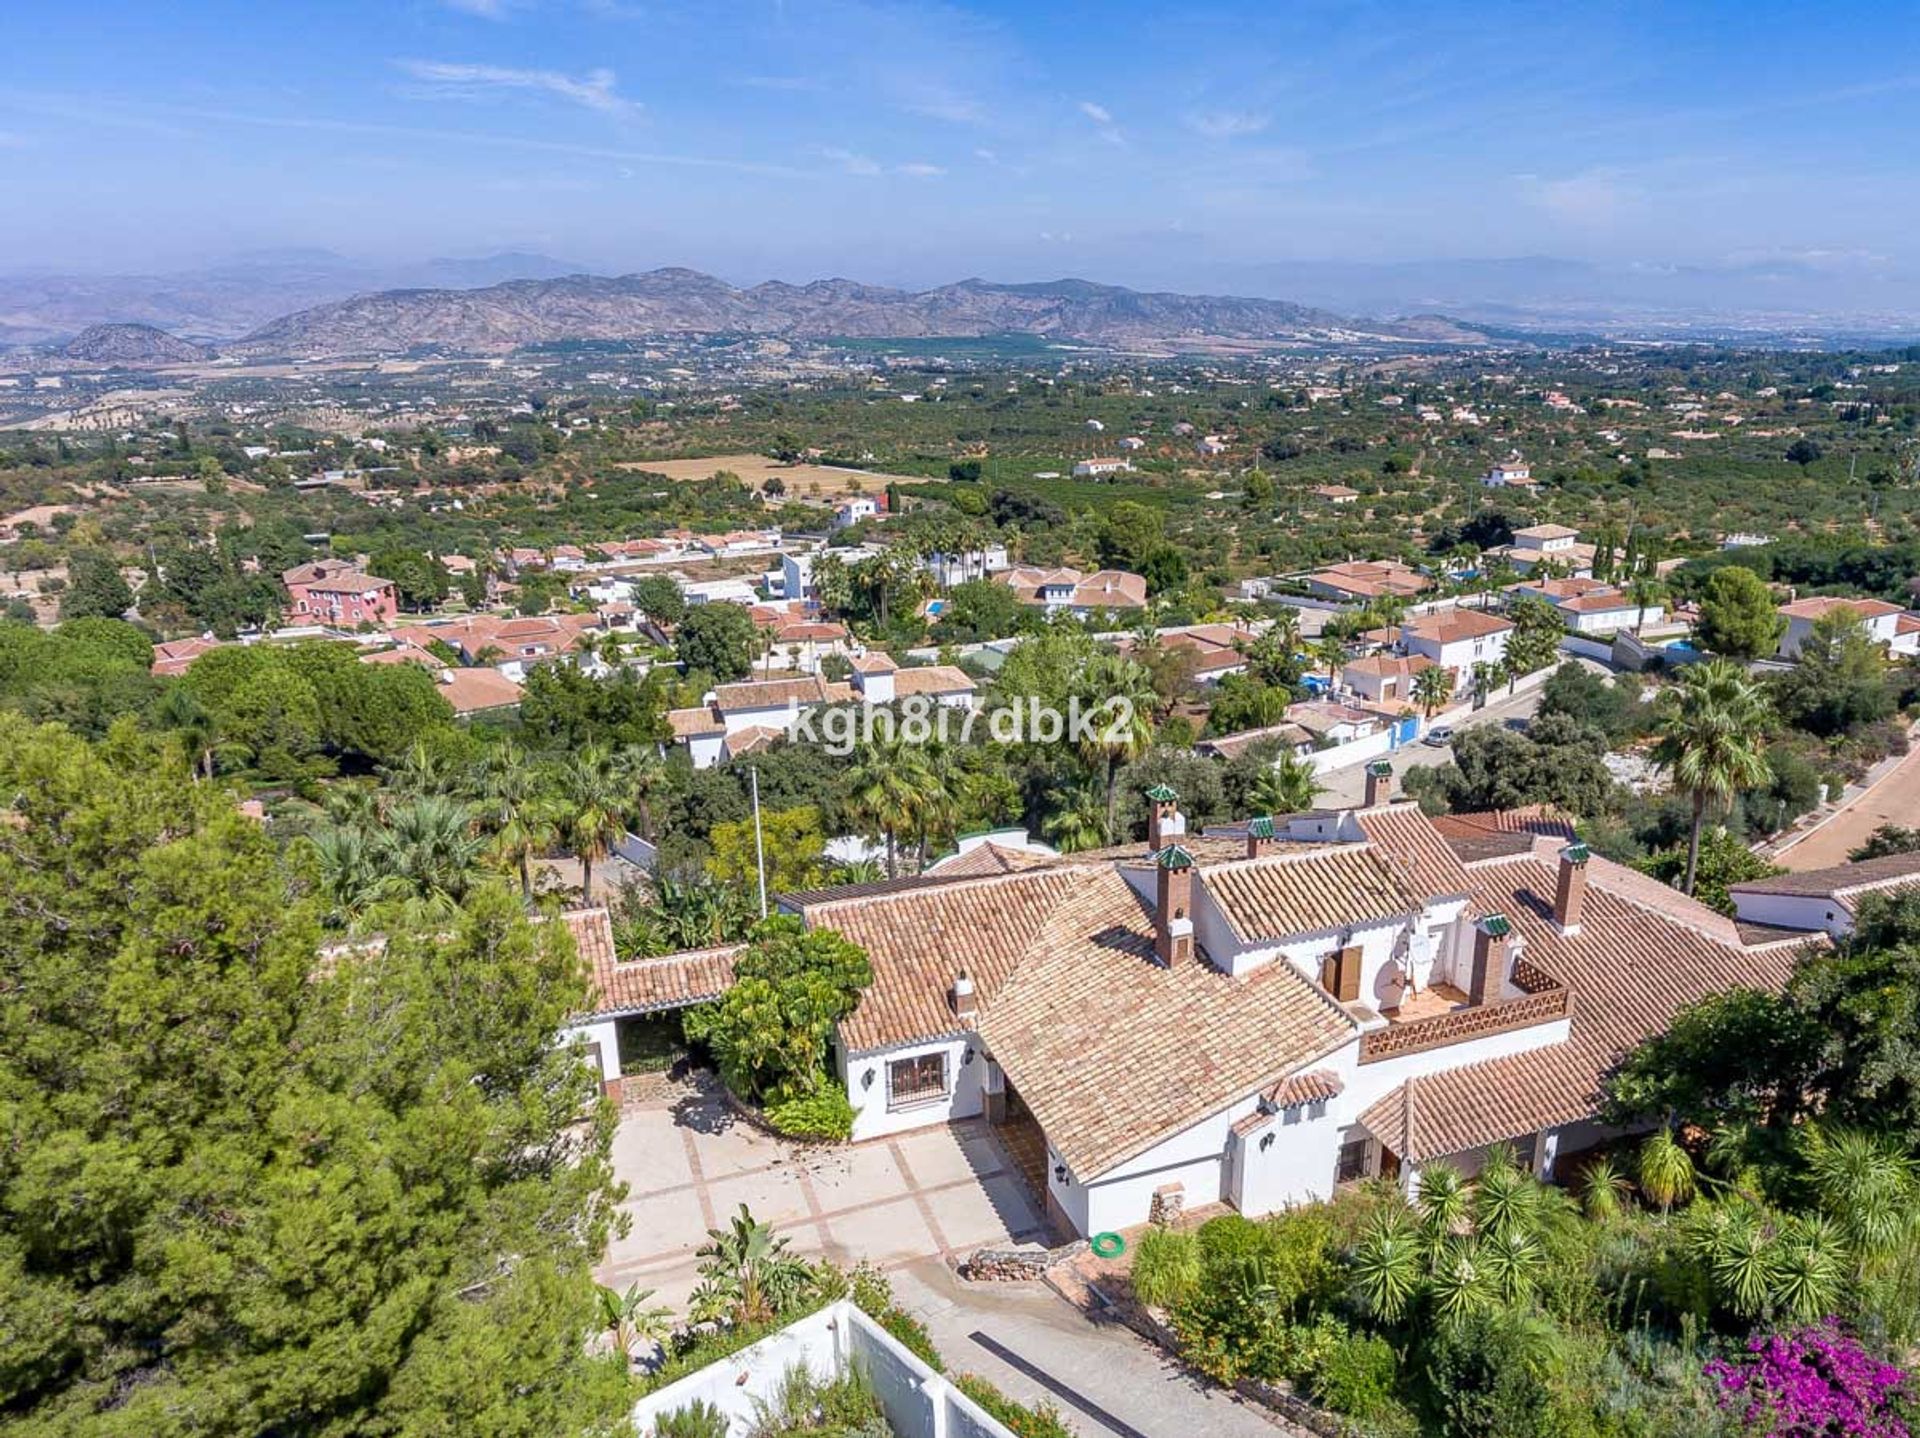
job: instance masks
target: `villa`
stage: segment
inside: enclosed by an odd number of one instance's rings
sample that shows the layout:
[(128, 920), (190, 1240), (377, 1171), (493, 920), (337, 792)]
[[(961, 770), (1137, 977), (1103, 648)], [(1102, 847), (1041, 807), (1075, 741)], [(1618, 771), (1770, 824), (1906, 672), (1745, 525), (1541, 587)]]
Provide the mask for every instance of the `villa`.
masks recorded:
[[(1255, 1216), (1376, 1176), (1412, 1184), (1423, 1167), (1445, 1158), (1471, 1175), (1493, 1145), (1511, 1145), (1540, 1175), (1609, 1135), (1596, 1119), (1600, 1080), (1618, 1057), (1663, 1028), (1681, 1006), (1728, 987), (1783, 984), (1806, 934), (1765, 926), (1750, 930), (1647, 877), (1590, 854), (1561, 819), (1542, 811), (1430, 818), (1385, 796), (1382, 777), (1361, 807), (1265, 818), (1190, 836), (1173, 791), (1153, 788), (1147, 843), (1061, 857), (984, 848), (935, 874), (781, 896), (781, 909), (862, 945), (875, 980), (837, 1034), (838, 1075), (855, 1110), (855, 1142), (976, 1116), (1008, 1131), (1008, 1151), (1028, 1154), (1029, 1180), (1058, 1226), (1083, 1235), (1125, 1228), (1169, 1212), (1222, 1202)], [(618, 1086), (618, 1022), (711, 999), (730, 984), (735, 948), (618, 962), (604, 909), (568, 916), (596, 982), (595, 1008), (575, 1023), (610, 1087)]]

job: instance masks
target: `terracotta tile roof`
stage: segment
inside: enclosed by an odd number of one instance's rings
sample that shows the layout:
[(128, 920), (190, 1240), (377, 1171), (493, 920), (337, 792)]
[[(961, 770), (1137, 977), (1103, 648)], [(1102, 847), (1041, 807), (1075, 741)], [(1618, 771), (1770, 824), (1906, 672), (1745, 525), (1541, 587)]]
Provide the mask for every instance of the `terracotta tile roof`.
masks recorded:
[(340, 593), (354, 595), (369, 593), (392, 587), (392, 581), (351, 570), (336, 573), (310, 582), (307, 587), (311, 593)]
[(894, 675), (894, 691), (897, 697), (903, 698), (916, 695), (948, 695), (974, 692), (977, 687), (975, 681), (957, 666), (944, 664), (897, 670)]
[(732, 983), (734, 962), (744, 945), (732, 945), (622, 962), (616, 957), (610, 914), (604, 906), (565, 912), (562, 917), (588, 970), (593, 992), (591, 1015), (643, 1013), (685, 1007), (718, 997)]
[(1472, 903), (1481, 912), (1506, 914), (1523, 946), (1523, 958), (1557, 977), (1572, 990), (1571, 1035), (1568, 1042), (1417, 1078), (1392, 1091), (1363, 1114), (1361, 1122), (1404, 1158), (1418, 1160), (1449, 1154), (1592, 1116), (1602, 1077), (1618, 1058), (1666, 1026), (1678, 1009), (1710, 993), (1745, 987), (1779, 988), (1792, 970), (1794, 946), (1744, 947), (1736, 933), (1724, 941), (1705, 932), (1720, 916), (1668, 890), (1673, 899), (1698, 911), (1687, 924), (1612, 890), (1603, 871), (1619, 869), (1597, 858), (1589, 860), (1589, 885), (1578, 935), (1564, 937), (1550, 921), (1557, 866), (1542, 856), (1530, 855), (1477, 868)]
[(716, 704), (721, 711), (784, 707), (827, 702), (826, 685), (817, 675), (719, 685), (715, 690)]
[(1019, 872), (1052, 862), (1055, 857), (1030, 850), (1001, 845), (990, 840), (976, 845), (971, 849), (937, 860), (931, 871), (937, 877), (967, 877), (988, 874)]
[(1903, 613), (1900, 605), (1875, 598), (1834, 596), (1811, 596), (1780, 606), (1779, 612), (1790, 617), (1813, 620), (1837, 609), (1851, 610), (1862, 620)]
[(1206, 892), (1236, 935), (1244, 941), (1339, 929), (1351, 923), (1404, 915), (1420, 906), (1420, 901), (1368, 845), (1318, 845), (1305, 849), (1207, 866), (1201, 871)]
[(759, 751), (787, 737), (785, 729), (772, 726), (747, 726), (729, 733), (725, 742), (729, 757), (739, 757)]
[(712, 709), (706, 706), (669, 710), (666, 716), (674, 738), (678, 740), (699, 736), (723, 733), (726, 729), (724, 723)]
[(1308, 730), (1291, 721), (1279, 724), (1201, 740), (1195, 746), (1197, 752), (1210, 754), (1223, 759), (1231, 759), (1260, 743), (1271, 740), (1279, 741), (1282, 746), (1289, 749), (1312, 743), (1314, 737)]
[(1432, 642), (1444, 644), (1506, 632), (1514, 627), (1509, 621), (1479, 610), (1456, 609), (1445, 612), (1418, 616), (1403, 622), (1402, 637), (1423, 639)]
[(979, 1030), (1062, 1158), (1082, 1180), (1097, 1176), (1166, 1136), (1327, 1055), (1353, 1038), (1354, 1022), (1290, 964), (1276, 962), (1235, 980), (1198, 958), (1166, 969), (1154, 958), (1152, 921), (1146, 905), (1117, 872), (1097, 869), (1074, 871), (1009, 980), (982, 1004)]
[(1890, 855), (1794, 873), (1776, 875), (1730, 885), (1732, 894), (1762, 894), (1843, 899), (1866, 890), (1900, 887), (1910, 883), (1920, 883), (1920, 851)]
[(1050, 866), (1019, 874), (949, 880), (923, 878), (879, 892), (809, 903), (804, 895), (788, 895), (783, 904), (798, 903), (809, 926), (834, 928), (869, 952), (876, 978), (855, 1011), (841, 1026), (842, 1042), (854, 1052), (962, 1032), (949, 1007), (952, 977), (963, 968), (972, 977), (981, 1003), (990, 1001), (1072, 882), (1074, 869)]
[(1296, 1074), (1273, 1086), (1265, 1095), (1267, 1101), (1277, 1107), (1283, 1108), (1330, 1099), (1344, 1092), (1344, 1082), (1336, 1072), (1326, 1069), (1315, 1069)]
[(899, 665), (889, 656), (883, 653), (871, 652), (855, 656), (849, 661), (853, 672), (864, 675), (893, 673), (899, 669)]
[(1555, 523), (1542, 523), (1513, 530), (1516, 537), (1523, 536), (1544, 539), (1569, 538), (1577, 538), (1578, 533), (1576, 529)]
[(455, 668), (438, 670), (436, 677), (438, 692), (446, 698), (457, 714), (464, 715), (511, 707), (520, 703), (523, 687), (493, 668), (476, 668)]
[(1355, 819), (1376, 854), (1399, 874), (1407, 889), (1430, 897), (1470, 893), (1472, 882), (1457, 853), (1415, 803), (1402, 802), (1356, 811)]

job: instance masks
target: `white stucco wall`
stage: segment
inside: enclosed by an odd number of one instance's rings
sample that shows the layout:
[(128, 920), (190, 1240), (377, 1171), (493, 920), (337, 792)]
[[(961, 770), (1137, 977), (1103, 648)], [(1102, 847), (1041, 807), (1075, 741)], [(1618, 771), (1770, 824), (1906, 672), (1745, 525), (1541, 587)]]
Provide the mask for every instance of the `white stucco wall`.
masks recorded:
[(1748, 893), (1735, 893), (1733, 897), (1738, 917), (1744, 921), (1816, 932), (1825, 931), (1837, 937), (1851, 931), (1853, 919), (1848, 910), (1830, 897)]
[(601, 1018), (570, 1025), (561, 1032), (559, 1042), (563, 1045), (578, 1041), (584, 1044), (598, 1044), (600, 1057), (600, 1077), (604, 1083), (621, 1077), (617, 1022), (614, 1018)]
[[(867, 1051), (846, 1057), (841, 1061), (841, 1076), (856, 1113), (852, 1139), (859, 1141), (978, 1116), (983, 1110), (987, 1060), (984, 1045), (976, 1038), (960, 1038)], [(891, 1061), (940, 1052), (947, 1056), (947, 1093), (942, 1099), (889, 1110), (887, 1066)], [(869, 1072), (873, 1076), (870, 1086), (864, 1079)], [(969, 1050), (974, 1054), (970, 1062), (964, 1061)]]

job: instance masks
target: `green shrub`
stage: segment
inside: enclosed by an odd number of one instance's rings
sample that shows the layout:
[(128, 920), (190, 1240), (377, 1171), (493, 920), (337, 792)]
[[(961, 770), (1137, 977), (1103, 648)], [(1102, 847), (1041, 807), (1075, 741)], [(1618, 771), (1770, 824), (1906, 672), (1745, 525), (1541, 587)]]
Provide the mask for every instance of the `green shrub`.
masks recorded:
[(892, 1294), (890, 1282), (882, 1272), (865, 1261), (855, 1267), (850, 1279), (850, 1296), (855, 1305), (935, 1372), (945, 1373), (946, 1366), (923, 1323), (898, 1305)]
[(1268, 1277), (1283, 1305), (1297, 1305), (1303, 1299), (1319, 1302), (1332, 1299), (1332, 1288), (1338, 1280), (1331, 1260), (1338, 1246), (1335, 1214), (1324, 1205), (1316, 1205), (1273, 1214), (1260, 1223), (1270, 1269)]
[(961, 1374), (955, 1380), (955, 1386), (965, 1395), (1020, 1438), (1075, 1438), (1075, 1433), (1054, 1405), (1046, 1402), (1036, 1408), (1024, 1405), (1010, 1398), (987, 1380), (972, 1374)]
[(850, 1137), (854, 1120), (854, 1112), (844, 1090), (837, 1082), (828, 1080), (811, 1093), (769, 1105), (764, 1111), (767, 1122), (778, 1132), (789, 1137), (845, 1140)]
[(1197, 1242), (1202, 1262), (1209, 1277), (1230, 1272), (1246, 1261), (1263, 1255), (1269, 1246), (1266, 1235), (1259, 1223), (1240, 1214), (1223, 1214), (1207, 1221), (1197, 1230)]
[(1392, 1346), (1376, 1335), (1347, 1334), (1319, 1357), (1308, 1380), (1309, 1391), (1317, 1401), (1345, 1415), (1364, 1421), (1397, 1407), (1398, 1363)]
[(650, 1431), (650, 1438), (728, 1438), (729, 1420), (718, 1408), (705, 1400), (697, 1400), (690, 1405), (659, 1416)]
[(1150, 1227), (1139, 1239), (1135, 1247), (1131, 1276), (1134, 1292), (1141, 1302), (1157, 1307), (1171, 1309), (1185, 1300), (1199, 1285), (1202, 1275), (1201, 1249), (1195, 1233)]

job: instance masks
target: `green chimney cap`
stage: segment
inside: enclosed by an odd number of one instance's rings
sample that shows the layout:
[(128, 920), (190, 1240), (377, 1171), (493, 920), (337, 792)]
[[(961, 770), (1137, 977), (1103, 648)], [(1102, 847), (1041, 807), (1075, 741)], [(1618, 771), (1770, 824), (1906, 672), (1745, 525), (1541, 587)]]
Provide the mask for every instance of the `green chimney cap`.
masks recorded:
[(1560, 850), (1560, 855), (1563, 860), (1575, 865), (1585, 864), (1590, 859), (1590, 851), (1588, 845), (1583, 842), (1577, 841), (1568, 844)]
[(1390, 761), (1383, 759), (1370, 762), (1367, 766), (1366, 772), (1370, 775), (1377, 778), (1392, 777), (1392, 766)]
[(1165, 784), (1157, 784), (1145, 790), (1145, 797), (1156, 803), (1175, 803), (1178, 799), (1177, 793), (1169, 786)]
[(1504, 914), (1494, 913), (1483, 916), (1479, 924), (1480, 929), (1490, 937), (1499, 938), (1509, 934), (1511, 927), (1510, 922)]
[(1274, 836), (1274, 824), (1271, 816), (1260, 816), (1249, 820), (1247, 827), (1247, 832), (1250, 837), (1263, 840), (1271, 840)]
[(1176, 844), (1167, 846), (1152, 856), (1158, 867), (1168, 870), (1182, 870), (1191, 869), (1195, 862), (1191, 853), (1182, 846)]

